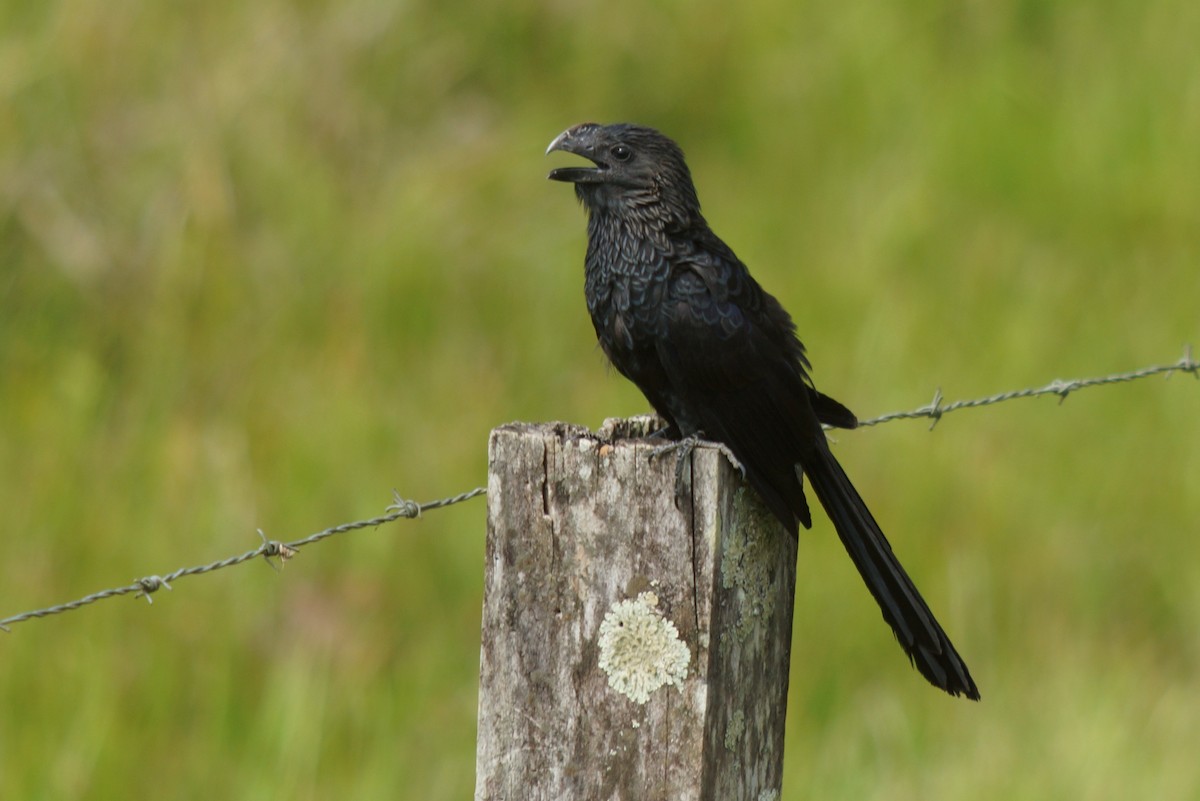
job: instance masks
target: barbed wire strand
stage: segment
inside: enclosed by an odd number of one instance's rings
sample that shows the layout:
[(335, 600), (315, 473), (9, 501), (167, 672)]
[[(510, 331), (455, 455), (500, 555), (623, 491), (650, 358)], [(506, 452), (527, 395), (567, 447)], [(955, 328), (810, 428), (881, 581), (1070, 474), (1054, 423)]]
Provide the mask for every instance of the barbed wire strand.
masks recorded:
[[(258, 547), (235, 556), (198, 566), (180, 568), (168, 574), (144, 576), (125, 586), (99, 591), (69, 602), (0, 619), (0, 629), (7, 632), (10, 625), (71, 611), (109, 598), (132, 594), (140, 595), (152, 604), (152, 594), (162, 588), (172, 589), (171, 583), (183, 577), (204, 574), (250, 561), (261, 556), (278, 571), (279, 567), (272, 559), (277, 558), (283, 563), (297, 554), (300, 549), (332, 536), (359, 529), (375, 527), (401, 519), (419, 518), (424, 512), (461, 503), (484, 494), (484, 486), (457, 495), (423, 503), (404, 499), (394, 492), (394, 502), (383, 515), (365, 520), (341, 524), (288, 543), (268, 539), (262, 530), (257, 531), (263, 543)], [(1089, 387), (1134, 381), (1152, 376), (1186, 372), (1200, 379), (1200, 364), (1193, 359), (1191, 346), (1186, 346), (1182, 358), (1172, 364), (1152, 366), (1118, 374), (1065, 381), (1057, 379), (1044, 386), (1004, 392), (981, 398), (955, 401), (944, 405), (940, 387), (930, 404), (910, 411), (892, 412), (859, 422), (858, 427), (867, 427), (901, 419), (928, 418), (932, 420), (930, 430), (947, 414), (961, 409), (981, 407), (1016, 399), (1054, 394), (1062, 403), (1070, 393)]]
[(453, 496), (423, 503), (407, 500), (394, 493), (395, 500), (384, 515), (365, 520), (341, 524), (315, 533), (302, 539), (286, 543), (268, 539), (261, 529), (257, 530), (262, 542), (259, 547), (241, 554), (199, 566), (180, 568), (164, 576), (151, 575), (138, 579), (126, 586), (99, 591), (73, 601), (0, 619), (0, 630), (8, 631), (8, 625), (74, 610), (104, 599), (130, 594), (139, 594), (152, 604), (152, 594), (162, 588), (172, 590), (171, 583), (182, 577), (204, 574), (246, 562), (261, 556), (278, 569), (272, 558), (277, 556), (283, 563), (297, 554), (300, 548), (332, 536), (354, 530), (379, 526), (403, 518), (418, 518), (423, 512), (458, 504), (486, 493), (486, 487), (478, 487), (469, 491)]
[(874, 418), (859, 421), (858, 427), (868, 427), (900, 419), (928, 418), (932, 420), (930, 431), (947, 414), (961, 409), (982, 407), (1015, 399), (1048, 395), (1057, 395), (1061, 404), (1070, 393), (1090, 387), (1128, 382), (1162, 374), (1168, 376), (1176, 372), (1186, 372), (1200, 380), (1200, 365), (1192, 358), (1192, 349), (1190, 345), (1184, 347), (1183, 356), (1174, 364), (1158, 365), (1106, 376), (1069, 380), (1056, 379), (1045, 386), (1004, 392), (981, 398), (955, 401), (948, 404), (942, 404), (943, 396), (939, 387), (930, 404), (914, 410), (887, 413)]

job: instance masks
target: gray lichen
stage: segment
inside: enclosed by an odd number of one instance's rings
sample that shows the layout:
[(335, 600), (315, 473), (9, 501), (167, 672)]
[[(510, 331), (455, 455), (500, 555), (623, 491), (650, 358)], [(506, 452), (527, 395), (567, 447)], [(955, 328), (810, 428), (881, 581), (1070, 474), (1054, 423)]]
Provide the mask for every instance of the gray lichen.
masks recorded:
[(735, 589), (741, 592), (744, 600), (736, 627), (739, 639), (745, 636), (749, 627), (769, 621), (775, 610), (775, 597), (774, 584), (781, 557), (780, 533), (770, 515), (749, 493), (745, 486), (737, 490), (734, 501), (737, 519), (744, 522), (730, 529), (723, 540), (721, 571), (722, 584), (727, 589)]
[(724, 739), (724, 744), (727, 750), (732, 751), (736, 751), (740, 741), (745, 731), (745, 716), (743, 711), (739, 709), (732, 713), (726, 727)]

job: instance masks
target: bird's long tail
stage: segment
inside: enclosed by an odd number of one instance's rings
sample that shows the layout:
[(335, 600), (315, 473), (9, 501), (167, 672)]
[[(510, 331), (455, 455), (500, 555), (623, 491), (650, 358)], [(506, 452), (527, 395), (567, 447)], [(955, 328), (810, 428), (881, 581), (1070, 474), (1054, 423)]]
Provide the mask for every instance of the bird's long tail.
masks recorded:
[(952, 695), (978, 700), (979, 692), (966, 666), (893, 552), (888, 541), (859, 494), (825, 443), (820, 443), (814, 459), (803, 467), (820, 502), (833, 522), (841, 540), (895, 635), (912, 662), (928, 681)]

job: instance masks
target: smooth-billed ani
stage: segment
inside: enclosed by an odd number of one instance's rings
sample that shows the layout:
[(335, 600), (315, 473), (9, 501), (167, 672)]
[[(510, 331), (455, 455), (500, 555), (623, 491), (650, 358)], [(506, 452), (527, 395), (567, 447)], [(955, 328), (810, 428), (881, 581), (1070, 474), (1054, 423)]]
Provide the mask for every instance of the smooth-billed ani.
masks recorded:
[(554, 139), (547, 151), (564, 151), (588, 158), (594, 165), (553, 169), (550, 179), (572, 183), (588, 214), (588, 244), (585, 265), (586, 300), (599, 342), (612, 364), (638, 387), (669, 425), (669, 436), (712, 440), (727, 447), (741, 464), (748, 479), (777, 518), (794, 535), (812, 523), (801, 479), (806, 475), (851, 558), (910, 660), (931, 683), (951, 694), (976, 699), (980, 696), (967, 668), (893, 552), (879, 525), (831, 452), (821, 423), (852, 429), (858, 420), (846, 407), (816, 390), (809, 375), (810, 365), (791, 318), (776, 299), (761, 288), (732, 250), (712, 232), (705, 220), (681, 148), (659, 131), (637, 125), (587, 123), (570, 128)]

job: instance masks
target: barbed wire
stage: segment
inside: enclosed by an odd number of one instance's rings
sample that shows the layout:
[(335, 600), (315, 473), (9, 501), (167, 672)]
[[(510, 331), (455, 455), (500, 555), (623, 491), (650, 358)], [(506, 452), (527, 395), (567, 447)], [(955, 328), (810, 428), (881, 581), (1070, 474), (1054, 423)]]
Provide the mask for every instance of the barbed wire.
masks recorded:
[[(359, 529), (375, 527), (401, 519), (418, 518), (425, 512), (458, 504), (484, 494), (486, 487), (479, 487), (456, 495), (423, 503), (404, 499), (394, 492), (394, 501), (382, 516), (334, 526), (288, 543), (268, 539), (260, 528), (261, 546), (243, 553), (203, 565), (180, 568), (165, 575), (147, 575), (125, 586), (99, 591), (72, 601), (0, 619), (0, 629), (7, 632), (10, 625), (71, 611), (105, 599), (131, 594), (139, 595), (152, 604), (152, 594), (162, 588), (172, 589), (171, 583), (183, 577), (205, 574), (263, 557), (274, 569), (279, 569), (273, 558), (286, 562), (302, 548), (332, 536)], [(955, 401), (944, 405), (940, 387), (930, 404), (910, 411), (892, 412), (858, 422), (858, 427), (867, 427), (901, 419), (930, 418), (930, 430), (947, 414), (966, 408), (977, 408), (1020, 398), (1056, 394), (1062, 403), (1071, 392), (1090, 387), (1128, 382), (1154, 376), (1184, 372), (1200, 379), (1200, 364), (1193, 360), (1191, 346), (1186, 346), (1182, 357), (1175, 363), (1148, 367), (1105, 376), (1070, 380), (1057, 379), (1044, 386), (1004, 392), (980, 398)]]
[(946, 414), (966, 408), (977, 408), (1015, 399), (1048, 395), (1057, 395), (1061, 404), (1071, 392), (1090, 387), (1128, 382), (1162, 374), (1169, 376), (1176, 372), (1187, 372), (1200, 380), (1200, 364), (1193, 360), (1191, 345), (1186, 345), (1181, 358), (1173, 364), (1159, 365), (1105, 376), (1070, 380), (1055, 379), (1045, 386), (1004, 392), (981, 398), (956, 401), (943, 405), (941, 388), (937, 389), (930, 404), (914, 410), (893, 412), (857, 422), (859, 428), (872, 426), (899, 419), (932, 418), (931, 431)]
[(419, 518), (423, 512), (454, 505), (486, 493), (486, 487), (478, 487), (464, 493), (424, 503), (404, 499), (394, 492), (394, 502), (384, 515), (365, 520), (341, 524), (315, 533), (296, 541), (286, 543), (268, 539), (261, 529), (257, 530), (262, 542), (259, 547), (241, 554), (199, 566), (180, 568), (164, 576), (151, 575), (140, 578), (126, 586), (99, 591), (73, 601), (0, 619), (0, 630), (8, 631), (8, 625), (74, 610), (104, 599), (130, 594), (139, 594), (152, 604), (152, 594), (161, 588), (172, 589), (171, 583), (182, 577), (208, 573), (249, 561), (261, 556), (274, 567), (279, 568), (271, 560), (274, 556), (284, 562), (296, 555), (301, 548), (332, 536), (359, 529), (375, 527), (404, 518)]

